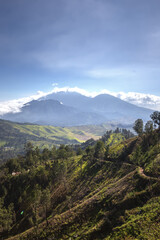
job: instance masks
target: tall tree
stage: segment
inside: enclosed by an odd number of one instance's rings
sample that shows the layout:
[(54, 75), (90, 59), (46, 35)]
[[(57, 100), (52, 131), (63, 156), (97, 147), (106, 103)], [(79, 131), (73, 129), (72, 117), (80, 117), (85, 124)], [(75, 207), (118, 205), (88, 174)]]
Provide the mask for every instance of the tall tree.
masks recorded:
[(154, 112), (152, 112), (154, 113), (150, 115), (150, 116), (154, 123), (154, 126), (158, 125), (159, 130), (160, 128), (160, 112), (156, 111)]
[(137, 119), (134, 124), (133, 128), (138, 135), (141, 135), (143, 132), (143, 120), (141, 119)]
[(105, 148), (105, 155), (104, 156), (105, 160), (107, 160), (109, 156), (109, 146), (108, 144)]
[(151, 121), (147, 121), (147, 123), (145, 125), (145, 132), (147, 133), (151, 133), (153, 130), (153, 122)]
[(44, 208), (46, 223), (48, 227), (48, 221), (47, 216), (48, 218), (47, 213), (49, 206), (50, 208), (51, 200), (51, 196), (50, 191), (47, 187), (42, 193), (41, 201), (43, 205), (43, 210)]
[(24, 149), (26, 153), (26, 155), (31, 155), (29, 154), (33, 153), (34, 146), (33, 145), (31, 142), (27, 142), (24, 147)]
[(86, 159), (87, 159), (91, 162), (95, 161), (94, 160), (94, 148), (90, 146), (89, 146), (85, 149), (86, 155)]
[(40, 204), (41, 195), (41, 191), (38, 184), (37, 184), (33, 190), (31, 194), (32, 205), (32, 209), (34, 214), (34, 222), (36, 229), (36, 233), (38, 229), (38, 208)]
[(94, 157), (99, 158), (104, 158), (105, 149), (104, 142), (102, 141), (97, 141), (95, 148), (95, 150)]

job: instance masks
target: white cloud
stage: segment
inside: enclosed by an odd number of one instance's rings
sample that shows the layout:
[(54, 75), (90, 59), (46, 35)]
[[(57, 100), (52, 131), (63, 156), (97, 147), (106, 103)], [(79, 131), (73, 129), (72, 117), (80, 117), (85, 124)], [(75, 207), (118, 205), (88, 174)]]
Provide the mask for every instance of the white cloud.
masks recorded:
[[(42, 97), (44, 97), (52, 93), (57, 93), (61, 91), (68, 92), (76, 92), (88, 97), (94, 97), (100, 94), (109, 94), (116, 97), (120, 98), (120, 99), (131, 103), (139, 106), (148, 108), (160, 111), (160, 96), (156, 96), (154, 95), (141, 93), (131, 92), (126, 93), (124, 92), (113, 92), (109, 91), (106, 89), (104, 89), (98, 92), (94, 91), (95, 92), (90, 92), (84, 89), (83, 89), (76, 87), (71, 88), (69, 87), (61, 87), (63, 88), (58, 87), (54, 87), (52, 91), (46, 93), (38, 90), (37, 94), (28, 97), (2, 102), (0, 102), (0, 115), (2, 115), (9, 112), (14, 112), (12, 113), (20, 112), (22, 107), (27, 103), (33, 100), (36, 100)], [(54, 86), (56, 85), (58, 84), (54, 84)]]
[(98, 92), (90, 92), (84, 89), (83, 89), (76, 87), (70, 88), (72, 87), (65, 87), (59, 88), (61, 87), (55, 87), (52, 91), (52, 93), (57, 93), (62, 91), (65, 92), (76, 92), (88, 97), (93, 97), (99, 94)]
[(118, 92), (120, 93), (116, 93), (115, 96), (123, 100), (139, 106), (148, 108), (156, 110), (160, 110), (160, 96), (156, 96), (154, 95), (141, 93), (131, 92), (126, 93), (122, 92)]
[(38, 91), (37, 94), (27, 97), (22, 98), (20, 99), (16, 99), (8, 101), (0, 102), (0, 115), (2, 115), (6, 113), (12, 112), (13, 113), (20, 112), (22, 107), (23, 107), (23, 105), (33, 100), (36, 100), (50, 93), (45, 93), (41, 91)]

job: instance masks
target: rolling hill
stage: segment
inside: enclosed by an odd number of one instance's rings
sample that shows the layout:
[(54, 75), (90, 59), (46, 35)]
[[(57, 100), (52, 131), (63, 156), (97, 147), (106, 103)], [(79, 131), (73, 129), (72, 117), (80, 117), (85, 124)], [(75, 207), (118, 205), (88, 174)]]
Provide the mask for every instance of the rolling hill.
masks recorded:
[(68, 128), (49, 126), (29, 124), (22, 124), (14, 122), (4, 120), (0, 120), (0, 157), (1, 161), (9, 158), (14, 157), (18, 154), (24, 153), (24, 145), (29, 141), (33, 143), (34, 145), (39, 147), (42, 149), (46, 148), (51, 148), (53, 145), (58, 146), (61, 144), (79, 144), (91, 138), (98, 139), (104, 134), (106, 130), (116, 127), (116, 126), (110, 124), (106, 125), (96, 125), (72, 127)]

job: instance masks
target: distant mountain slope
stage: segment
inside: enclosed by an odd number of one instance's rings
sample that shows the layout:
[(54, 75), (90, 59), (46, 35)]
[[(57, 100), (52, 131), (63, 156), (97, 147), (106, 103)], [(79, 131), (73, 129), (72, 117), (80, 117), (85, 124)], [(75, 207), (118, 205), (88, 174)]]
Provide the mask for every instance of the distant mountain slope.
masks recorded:
[(11, 113), (3, 115), (2, 118), (13, 121), (22, 122), (28, 122), (32, 123), (59, 126), (73, 126), (93, 124), (101, 124), (110, 121), (116, 121), (120, 123), (133, 123), (137, 118), (141, 118), (144, 120), (148, 120), (149, 116), (153, 111), (149, 109), (142, 108), (119, 99), (110, 95), (106, 94), (102, 94), (92, 98), (84, 96), (78, 93), (62, 92), (54, 93), (47, 96), (38, 100), (31, 101), (22, 107), (21, 112), (17, 113)]
[(4, 120), (0, 120), (0, 160), (1, 160), (16, 156), (18, 154), (24, 152), (24, 145), (27, 141), (31, 141), (35, 146), (39, 146), (41, 148), (45, 148), (45, 147), (49, 148), (53, 146), (53, 145), (58, 146), (61, 144), (77, 144), (87, 140), (90, 138), (98, 139), (104, 134), (106, 130), (110, 129), (114, 126), (109, 125), (95, 126), (83, 126), (67, 128), (58, 127), (50, 126), (45, 126), (29, 124), (22, 124), (8, 121)]
[(89, 103), (93, 100), (89, 97), (87, 97), (83, 95), (76, 92), (65, 92), (61, 91), (63, 92), (53, 93), (41, 98), (40, 100), (46, 100), (48, 99), (57, 100), (62, 103), (68, 106), (70, 106), (79, 109), (83, 111), (88, 111), (88, 107)]
[(103, 115), (101, 115), (95, 112), (83, 112), (80, 110), (73, 107), (67, 106), (60, 103), (59, 101), (55, 100), (44, 100), (38, 101), (34, 100), (24, 105), (19, 113), (14, 113), (4, 114), (3, 119), (20, 122), (23, 123), (31, 123), (47, 125), (62, 126), (72, 126), (90, 124), (94, 123), (95, 124), (99, 124), (105, 121)]
[[(50, 99), (58, 100), (59, 101), (66, 105), (85, 111), (90, 112), (95, 112), (100, 113), (104, 115), (108, 113), (116, 113), (121, 115), (126, 114), (124, 115), (136, 113), (137, 117), (139, 112), (141, 115), (150, 113), (152, 110), (136, 106), (111, 95), (107, 94), (101, 94), (93, 98), (85, 96), (75, 92), (57, 92), (59, 93), (54, 93), (50, 94), (45, 97), (41, 98), (41, 100)], [(138, 113), (135, 112), (139, 111), (138, 112)]]

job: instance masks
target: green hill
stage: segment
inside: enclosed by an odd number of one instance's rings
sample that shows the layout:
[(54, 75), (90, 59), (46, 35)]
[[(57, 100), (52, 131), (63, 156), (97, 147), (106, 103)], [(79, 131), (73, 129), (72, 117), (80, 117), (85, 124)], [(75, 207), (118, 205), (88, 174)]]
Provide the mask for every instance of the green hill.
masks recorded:
[[(146, 239), (150, 240), (159, 239), (160, 233), (160, 135), (159, 131), (156, 130), (148, 134), (144, 134), (140, 137), (135, 137), (127, 140), (123, 140), (119, 133), (110, 135), (108, 142), (104, 141), (99, 141), (93, 146), (89, 146), (78, 156), (69, 146), (62, 146), (58, 149), (54, 148), (50, 150), (45, 149), (42, 153), (36, 148), (29, 144), (26, 150), (26, 156), (17, 158), (10, 160), (0, 168), (0, 203), (1, 207), (0, 218), (0, 238), (13, 240), (28, 239), (78, 239), (102, 239), (106, 240), (113, 239)], [(113, 144), (108, 144), (114, 139), (120, 139), (114, 141)]]
[(101, 125), (91, 125), (72, 127), (59, 127), (39, 125), (29, 124), (24, 124), (12, 122), (4, 120), (0, 120), (0, 162), (4, 161), (10, 158), (15, 157), (19, 154), (24, 154), (24, 147), (27, 142), (32, 142), (34, 146), (38, 146), (41, 149), (48, 148), (50, 149), (53, 145), (53, 144), (57, 147), (63, 144), (71, 145), (74, 144), (80, 144), (86, 141), (91, 138), (95, 140), (99, 139), (107, 130), (116, 128), (117, 124), (110, 123)]
[(1, 160), (9, 158), (14, 157), (18, 154), (24, 153), (24, 145), (29, 141), (33, 143), (34, 145), (39, 147), (42, 149), (47, 148), (51, 148), (54, 143), (55, 146), (59, 146), (62, 144), (78, 144), (83, 142), (91, 138), (97, 139), (103, 135), (106, 130), (110, 128), (110, 125), (98, 126), (95, 125), (74, 127), (68, 128), (49, 126), (45, 126), (29, 124), (23, 124), (11, 122), (10, 121), (0, 120), (0, 158)]

